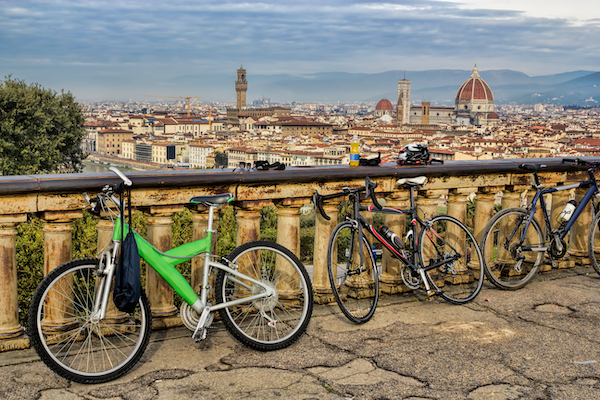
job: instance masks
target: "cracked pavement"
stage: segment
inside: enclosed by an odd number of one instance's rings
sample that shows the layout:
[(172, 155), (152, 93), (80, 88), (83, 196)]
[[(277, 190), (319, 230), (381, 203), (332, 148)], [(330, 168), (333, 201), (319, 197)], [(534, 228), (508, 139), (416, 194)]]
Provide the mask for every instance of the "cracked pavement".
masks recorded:
[(306, 334), (296, 343), (283, 350), (265, 353), (250, 350), (235, 341), (217, 321), (210, 330), (208, 339), (197, 344), (190, 339), (191, 333), (183, 328), (154, 332), (148, 349), (137, 366), (121, 379), (98, 385), (85, 385), (69, 382), (50, 371), (31, 350), (0, 353), (0, 399), (78, 400), (82, 399), (139, 400), (172, 399), (442, 399), (498, 400), (529, 399), (600, 399), (600, 277), (590, 268), (578, 267), (543, 273), (525, 288), (517, 291), (500, 291), (487, 283), (475, 302), (462, 306), (450, 305), (440, 299), (428, 300), (420, 293), (383, 296), (373, 319), (364, 325), (355, 325), (346, 320), (335, 305), (317, 306)]

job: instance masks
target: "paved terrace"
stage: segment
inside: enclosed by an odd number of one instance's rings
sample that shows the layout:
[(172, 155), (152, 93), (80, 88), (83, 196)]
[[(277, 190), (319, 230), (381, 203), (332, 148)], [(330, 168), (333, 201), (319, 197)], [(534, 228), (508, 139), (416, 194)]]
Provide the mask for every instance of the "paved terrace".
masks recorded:
[(72, 383), (53, 374), (38, 358), (33, 349), (0, 353), (0, 398), (8, 400), (17, 399), (67, 400), (98, 399), (124, 400), (193, 399), (355, 399), (433, 399), (512, 400), (516, 399), (591, 400), (600, 398), (600, 339), (598, 335), (600, 308), (600, 278), (587, 266), (541, 273), (527, 288), (514, 292), (497, 290), (486, 284), (479, 297), (472, 303), (462, 306), (449, 305), (441, 300), (426, 300), (420, 293), (385, 296), (373, 319), (364, 325), (357, 326), (345, 320), (334, 306), (318, 305), (307, 332), (297, 343), (280, 351), (265, 353), (250, 350), (239, 344), (227, 333), (220, 322), (214, 324), (206, 341), (194, 343), (185, 327), (156, 331), (146, 353), (130, 373), (115, 381), (99, 385), (84, 385)]

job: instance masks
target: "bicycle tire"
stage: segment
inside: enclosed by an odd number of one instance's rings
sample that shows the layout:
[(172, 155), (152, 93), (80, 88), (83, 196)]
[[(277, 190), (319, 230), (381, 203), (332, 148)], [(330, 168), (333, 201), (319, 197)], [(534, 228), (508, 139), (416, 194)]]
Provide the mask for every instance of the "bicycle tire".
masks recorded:
[(148, 299), (143, 291), (135, 311), (129, 314), (120, 312), (111, 314), (111, 319), (96, 321), (91, 313), (95, 298), (99, 260), (92, 258), (84, 258), (67, 262), (52, 270), (42, 281), (34, 293), (29, 309), (28, 322), (28, 332), (32, 345), (44, 363), (57, 374), (72, 381), (89, 384), (106, 382), (117, 378), (128, 372), (139, 360), (147, 347), (151, 331), (151, 314)]
[(447, 262), (436, 268), (427, 271), (426, 274), (434, 291), (447, 301), (454, 304), (464, 304), (473, 300), (481, 290), (484, 278), (484, 264), (480, 249), (474, 236), (464, 224), (455, 218), (445, 215), (438, 215), (431, 219), (428, 226), (422, 229), (419, 235), (419, 256), (424, 267), (443, 262), (446, 258), (451, 257), (452, 261)]
[(588, 237), (588, 255), (591, 263), (596, 273), (600, 274), (600, 261), (599, 257), (600, 251), (600, 212), (596, 212), (593, 218), (593, 221), (590, 227), (590, 231)]
[(362, 324), (371, 319), (377, 306), (379, 294), (379, 271), (368, 240), (363, 236), (363, 264), (368, 261), (369, 265), (365, 269), (360, 263), (360, 256), (356, 252), (351, 265), (347, 263), (349, 254), (358, 250), (358, 230), (351, 222), (345, 221), (338, 224), (334, 229), (330, 237), (327, 260), (329, 278), (334, 297), (343, 314), (351, 321), (357, 324)]
[[(228, 307), (218, 311), (228, 331), (239, 341), (250, 348), (261, 351), (277, 350), (291, 345), (304, 333), (310, 320), (313, 307), (313, 295), (311, 282), (303, 264), (290, 250), (274, 242), (262, 241), (254, 241), (242, 245), (234, 249), (226, 258), (237, 266), (239, 271), (276, 289), (276, 295), (271, 298), (263, 298), (244, 304)], [(245, 283), (242, 278), (236, 278), (223, 270), (219, 270), (215, 283), (217, 304), (246, 297), (257, 293), (258, 288)]]
[[(516, 244), (520, 239), (526, 226), (529, 215), (525, 209), (517, 207), (510, 207), (502, 210), (493, 216), (482, 232), (481, 246), (484, 257), (485, 273), (489, 281), (499, 288), (507, 290), (517, 290), (528, 284), (538, 272), (540, 266), (543, 261), (544, 251), (522, 253)], [(533, 218), (527, 232), (525, 245), (541, 247), (545, 247), (545, 237), (542, 229), (537, 220)], [(510, 243), (505, 243), (513, 232), (515, 232)], [(503, 248), (498, 247), (504, 241)]]

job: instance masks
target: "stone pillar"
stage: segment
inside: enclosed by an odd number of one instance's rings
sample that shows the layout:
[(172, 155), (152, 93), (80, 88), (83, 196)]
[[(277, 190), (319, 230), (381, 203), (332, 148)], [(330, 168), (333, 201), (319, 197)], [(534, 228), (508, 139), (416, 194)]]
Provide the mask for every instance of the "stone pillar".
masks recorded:
[(491, 218), (495, 213), (495, 197), (497, 193), (504, 190), (504, 187), (492, 186), (488, 187), (479, 188), (476, 194), (476, 200), (473, 221), (473, 234), (477, 241), (481, 241), (481, 236), (484, 229)]
[[(584, 265), (591, 265), (588, 256), (588, 248), (587, 243), (589, 232), (593, 217), (592, 213), (591, 200), (583, 210), (574, 224), (571, 229), (570, 236), (570, 244), (568, 253), (574, 257), (577, 264)], [(575, 196), (578, 203), (579, 204), (589, 188), (577, 188), (575, 191)]]
[(447, 214), (457, 219), (466, 225), (467, 225), (467, 211), (468, 197), (471, 193), (476, 192), (477, 188), (461, 188), (459, 189), (453, 189), (448, 193), (447, 210)]
[(429, 190), (419, 190), (417, 199), (418, 209), (422, 211), (424, 215), (418, 215), (422, 218), (432, 218), (438, 214), (437, 209), (438, 205), (440, 202), (440, 197), (447, 194), (448, 190), (438, 189), (431, 189)]
[(277, 204), (277, 213), (278, 217), (277, 224), (277, 243), (287, 248), (300, 258), (300, 209), (307, 201), (307, 199), (297, 198), (295, 199), (284, 199), (281, 203)]
[[(146, 272), (146, 292), (150, 303), (153, 320), (153, 329), (163, 329), (172, 326), (173, 321), (168, 317), (174, 317), (177, 313), (177, 308), (175, 307), (173, 298), (174, 292), (173, 288), (149, 265)], [(166, 251), (172, 248), (172, 214), (180, 210), (170, 206), (153, 206), (150, 210), (150, 215), (146, 218), (147, 230), (147, 241), (161, 251)]]
[(272, 205), (271, 201), (244, 201), (238, 204), (240, 208), (236, 209), (237, 231), (236, 241), (237, 247), (248, 242), (258, 240), (260, 239), (260, 210), (266, 206)]
[[(296, 199), (284, 199), (281, 203), (277, 205), (277, 213), (278, 217), (277, 224), (277, 243), (287, 248), (300, 259), (300, 209), (307, 201), (307, 199), (298, 198)], [(280, 281), (277, 288), (280, 294), (280, 298), (293, 298), (298, 295), (297, 287), (299, 282), (294, 278), (290, 279), (285, 279)], [(278, 258), (277, 269), (279, 274), (284, 274), (290, 277), (295, 277), (295, 271), (292, 270), (293, 267), (286, 262), (279, 263), (281, 258)], [(308, 269), (309, 275), (313, 272)]]
[[(403, 284), (401, 274), (401, 262), (397, 259), (392, 257), (390, 251), (384, 250), (382, 257), (382, 273), (380, 276), (380, 288), (382, 292), (390, 294), (398, 293), (411, 290)], [(404, 240), (406, 233), (406, 214), (385, 214), (385, 225)], [(391, 193), (386, 198), (386, 207), (398, 209), (407, 209), (410, 207), (409, 200), (409, 191), (405, 190), (401, 190)]]
[[(193, 227), (192, 240), (195, 241), (205, 238), (207, 236), (208, 220), (208, 210), (203, 206), (198, 206), (197, 209), (198, 212), (194, 212), (192, 216), (192, 223)], [(200, 292), (203, 276), (204, 260), (204, 256), (200, 256), (192, 259), (191, 270), (191, 285), (195, 292)], [(212, 236), (211, 253), (216, 254), (217, 232), (213, 232)], [(218, 222), (218, 214), (215, 209), (213, 217), (213, 230), (215, 230)], [(215, 275), (209, 277), (211, 287), (214, 288)], [(209, 293), (209, 299), (211, 296)]]
[[(436, 189), (434, 190), (419, 190), (417, 202), (418, 208), (423, 214), (418, 217), (429, 219), (433, 217), (438, 214), (437, 209), (441, 196), (448, 192), (445, 190)], [(424, 246), (424, 251), (423, 258), (427, 260), (434, 257), (433, 250), (432, 246)]]
[[(72, 256), (72, 240), (71, 233), (73, 229), (71, 223), (73, 219), (82, 217), (84, 213), (80, 212), (48, 212), (44, 213), (43, 218), (45, 221), (43, 229), (44, 235), (44, 275), (48, 275), (53, 270), (59, 266), (71, 260)], [(45, 311), (45, 316), (42, 322), (43, 326), (50, 328), (68, 329), (71, 324), (75, 325), (78, 323), (72, 317), (72, 312), (69, 311), (72, 306), (71, 301), (65, 301), (65, 298), (70, 292), (72, 296), (72, 288), (73, 282), (69, 280), (71, 278), (65, 277), (65, 279), (55, 285), (62, 288), (62, 294), (58, 295), (58, 290), (48, 295)], [(68, 322), (72, 319), (72, 323)]]
[[(480, 187), (476, 193), (476, 200), (473, 218), (473, 235), (480, 245), (481, 243), (483, 230), (489, 221), (495, 213), (495, 195), (506, 188), (503, 187), (491, 186), (489, 187)], [(487, 244), (491, 246), (492, 242)]]
[[(501, 204), (503, 209), (512, 208), (520, 208), (522, 205), (522, 195), (526, 187), (522, 186), (509, 185), (504, 188)], [(514, 262), (507, 251), (502, 245), (497, 247), (496, 262), (505, 262), (510, 263)], [(510, 230), (514, 229), (514, 226), (507, 226), (505, 217), (497, 227), (502, 231), (501, 236), (506, 237), (505, 235), (509, 234), (507, 230), (510, 229)], [(493, 243), (488, 243), (489, 248), (487, 250), (488, 258), (491, 255)], [(511, 242), (520, 240), (518, 238), (513, 238)], [(485, 262), (492, 261), (489, 258)], [(527, 258), (528, 254), (525, 255)], [(511, 218), (511, 220), (515, 220)]]
[(112, 240), (113, 233), (114, 227), (114, 222), (107, 218), (102, 218), (98, 220), (97, 225), (98, 234), (97, 245), (98, 253), (104, 249), (109, 245)]
[(313, 257), (313, 285), (315, 300), (318, 304), (323, 304), (335, 301), (332, 291), (329, 279), (328, 272), (327, 258), (329, 239), (337, 223), (337, 214), (338, 210), (337, 203), (333, 203), (324, 202), (323, 209), (330, 218), (330, 221), (325, 220), (318, 211), (316, 212), (315, 231), (315, 239)]
[(0, 303), (3, 307), (0, 307), (0, 351), (23, 349), (28, 347), (28, 340), (22, 336), (24, 329), (19, 323), (18, 313), (19, 309), (18, 298), (17, 268), (16, 261), (16, 234), (15, 223), (26, 221), (27, 217), (23, 215), (0, 216)]
[(502, 208), (521, 207), (521, 197), (523, 192), (525, 188), (524, 186), (520, 186), (510, 185), (511, 186), (506, 186), (503, 192), (502, 203)]

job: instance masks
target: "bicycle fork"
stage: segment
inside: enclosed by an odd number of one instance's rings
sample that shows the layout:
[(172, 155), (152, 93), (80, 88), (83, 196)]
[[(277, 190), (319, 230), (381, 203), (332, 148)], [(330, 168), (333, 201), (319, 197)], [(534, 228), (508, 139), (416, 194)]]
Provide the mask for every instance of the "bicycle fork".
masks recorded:
[(106, 317), (106, 313), (108, 306), (110, 297), (110, 293), (112, 285), (112, 279), (116, 268), (115, 257), (114, 257), (118, 251), (118, 242), (113, 245), (113, 255), (112, 257), (109, 250), (103, 251), (100, 260), (100, 264), (98, 269), (96, 287), (96, 295), (94, 301), (94, 307), (91, 313), (90, 312), (92, 322), (98, 322)]

